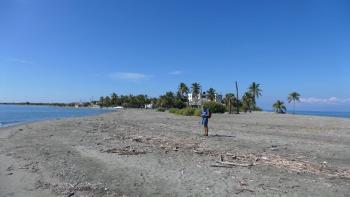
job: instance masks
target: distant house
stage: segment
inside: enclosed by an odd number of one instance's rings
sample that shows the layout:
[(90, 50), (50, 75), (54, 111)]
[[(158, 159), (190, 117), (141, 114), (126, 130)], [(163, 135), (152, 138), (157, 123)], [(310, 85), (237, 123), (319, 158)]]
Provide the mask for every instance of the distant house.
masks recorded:
[[(204, 103), (210, 101), (211, 101), (208, 97), (208, 93), (207, 95), (206, 92), (201, 93), (203, 94), (198, 94), (196, 98), (192, 93), (189, 93), (188, 96), (188, 100), (190, 105), (193, 106), (200, 106)], [(216, 98), (212, 101), (220, 103), (221, 103), (223, 99), (223, 96), (221, 94), (217, 94), (216, 92), (215, 97)]]
[(82, 102), (77, 102), (75, 103), (74, 104), (75, 109), (76, 108), (83, 107), (84, 106)]
[(95, 104), (91, 104), (90, 107), (93, 108), (100, 108), (102, 106)]
[(153, 104), (146, 104), (145, 107), (145, 109), (153, 109)]

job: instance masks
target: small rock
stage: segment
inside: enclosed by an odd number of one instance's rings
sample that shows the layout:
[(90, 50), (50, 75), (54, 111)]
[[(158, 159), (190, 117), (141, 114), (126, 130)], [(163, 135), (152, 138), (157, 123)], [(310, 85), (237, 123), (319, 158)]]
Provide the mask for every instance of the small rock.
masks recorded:
[(278, 151), (279, 150), (277, 145), (271, 145), (271, 150), (274, 151)]
[(68, 197), (70, 197), (74, 196), (75, 193), (73, 192), (69, 194)]
[(7, 171), (13, 171), (14, 169), (13, 165), (9, 166), (6, 170)]

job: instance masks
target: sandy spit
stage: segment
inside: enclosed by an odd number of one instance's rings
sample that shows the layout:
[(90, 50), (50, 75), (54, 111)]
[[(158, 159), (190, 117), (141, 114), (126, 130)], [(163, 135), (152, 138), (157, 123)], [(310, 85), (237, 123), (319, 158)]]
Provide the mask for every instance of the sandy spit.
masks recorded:
[(203, 137), (198, 117), (187, 117), (149, 110), (126, 110), (90, 117), (39, 122), (0, 129), (0, 197), (19, 196), (125, 196), (287, 196), (350, 196), (350, 119), (304, 116), (283, 115), (261, 112), (240, 115), (214, 114), (209, 123), (210, 137)]

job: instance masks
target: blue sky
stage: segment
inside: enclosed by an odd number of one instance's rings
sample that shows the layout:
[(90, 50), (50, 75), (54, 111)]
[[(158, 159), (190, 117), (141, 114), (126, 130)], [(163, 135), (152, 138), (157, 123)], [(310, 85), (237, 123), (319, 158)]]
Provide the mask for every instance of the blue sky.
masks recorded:
[(289, 92), (298, 91), (303, 97), (303, 102), (298, 105), (303, 110), (350, 110), (350, 76), (350, 38), (350, 2), (345, 0), (285, 0), (210, 1), (200, 0), (103, 0), (0, 0), (0, 102), (24, 101), (39, 102), (66, 102), (90, 99), (116, 92), (120, 94), (147, 94), (151, 96), (157, 96), (168, 90), (175, 90), (180, 82), (191, 83), (200, 81), (204, 90), (212, 87), (223, 94), (234, 91), (234, 82), (238, 80), (241, 93), (245, 91), (250, 83), (254, 81), (260, 83), (263, 90), (263, 96), (257, 103), (265, 109), (270, 109), (273, 102), (278, 99), (285, 100)]

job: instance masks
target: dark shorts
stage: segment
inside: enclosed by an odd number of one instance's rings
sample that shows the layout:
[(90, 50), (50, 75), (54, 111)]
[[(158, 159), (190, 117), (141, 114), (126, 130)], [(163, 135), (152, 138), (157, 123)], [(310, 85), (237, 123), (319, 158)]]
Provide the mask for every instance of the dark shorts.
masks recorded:
[(202, 125), (207, 126), (208, 126), (208, 118), (202, 118)]

